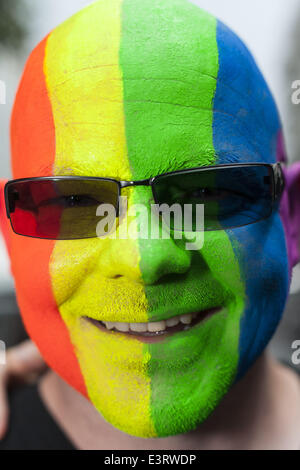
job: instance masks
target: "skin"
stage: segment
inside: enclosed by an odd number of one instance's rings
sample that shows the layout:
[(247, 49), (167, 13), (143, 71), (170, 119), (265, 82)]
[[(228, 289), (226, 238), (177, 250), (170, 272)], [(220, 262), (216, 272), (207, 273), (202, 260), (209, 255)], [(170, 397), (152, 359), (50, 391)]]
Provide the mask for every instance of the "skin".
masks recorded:
[[(197, 430), (176, 436), (158, 439), (146, 439), (130, 436), (118, 430), (105, 421), (93, 406), (73, 388), (69, 386), (53, 371), (48, 371), (39, 381), (39, 393), (44, 404), (60, 428), (77, 449), (95, 450), (108, 449), (113, 450), (117, 449), (132, 450), (141, 449), (155, 450), (172, 449), (177, 450), (214, 449), (299, 449), (300, 438), (299, 433), (300, 410), (299, 403), (300, 391), (299, 380), (292, 371), (278, 364), (266, 354), (262, 354), (243, 379), (233, 386), (217, 409)], [(0, 367), (0, 440), (4, 437), (7, 426), (6, 386), (14, 380), (28, 381), (35, 373), (39, 374), (44, 370), (45, 365), (35, 346), (29, 340), (8, 351), (6, 368)]]
[[(205, 233), (204, 247), (198, 252), (186, 251), (182, 240), (144, 240), (141, 236), (125, 240), (95, 239), (57, 242), (25, 238), (9, 233), (9, 243), (19, 305), (28, 331), (47, 362), (64, 380), (89, 399), (105, 419), (123, 432), (143, 438), (163, 437), (189, 432), (206, 420), (236, 380), (242, 377), (266, 346), (280, 319), (288, 292), (291, 267), (289, 262), (284, 217), (277, 211), (268, 219), (254, 225), (232, 230)], [(204, 165), (238, 162), (277, 162), (279, 150), (280, 125), (274, 101), (250, 54), (236, 36), (214, 18), (188, 2), (180, 0), (151, 1), (112, 0), (96, 2), (57, 28), (36, 48), (28, 62), (15, 103), (11, 128), (14, 178), (59, 175), (103, 176), (130, 180), (145, 179), (163, 172)], [(103, 321), (138, 322), (162, 320), (181, 314), (204, 310), (221, 305), (222, 311), (191, 329), (174, 335), (159, 343), (145, 344), (133, 338), (101, 331), (85, 320), (85, 316)], [(148, 187), (136, 187), (126, 191), (130, 207), (135, 203), (151, 204), (152, 194)]]
[(299, 449), (300, 435), (299, 431), (300, 411), (299, 401), (300, 393), (300, 387), (299, 378), (290, 370), (278, 364), (264, 352), (241, 380), (232, 387), (221, 403), (205, 422), (200, 425), (196, 430), (170, 437), (145, 439), (127, 435), (110, 425), (97, 413), (95, 408), (62, 380), (52, 371), (45, 375), (39, 385), (40, 394), (47, 408), (63, 431), (77, 449), (100, 450), (104, 449), (115, 450), (237, 450), (276, 450)]

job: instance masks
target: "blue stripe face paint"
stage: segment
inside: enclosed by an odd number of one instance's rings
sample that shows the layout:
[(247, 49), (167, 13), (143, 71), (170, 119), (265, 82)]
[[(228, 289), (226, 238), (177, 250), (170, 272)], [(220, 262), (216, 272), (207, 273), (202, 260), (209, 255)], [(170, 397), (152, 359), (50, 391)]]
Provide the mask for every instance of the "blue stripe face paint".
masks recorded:
[[(278, 136), (281, 126), (275, 103), (266, 83), (253, 58), (246, 47), (238, 37), (222, 23), (218, 21), (217, 30), (217, 41), (219, 53), (219, 70), (214, 105), (213, 135), (218, 164), (255, 162), (275, 163), (277, 158), (277, 148)], [(281, 319), (289, 289), (289, 275), (287, 249), (283, 225), (279, 213), (275, 212), (271, 218), (252, 225), (228, 231), (231, 242), (239, 260), (247, 297), (246, 308), (241, 321), (238, 378), (242, 376), (265, 348)]]

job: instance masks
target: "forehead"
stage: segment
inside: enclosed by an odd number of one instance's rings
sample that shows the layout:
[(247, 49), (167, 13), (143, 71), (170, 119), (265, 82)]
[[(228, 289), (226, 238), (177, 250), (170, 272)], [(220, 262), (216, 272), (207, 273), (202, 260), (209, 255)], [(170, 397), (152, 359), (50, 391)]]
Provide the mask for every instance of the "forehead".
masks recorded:
[[(29, 61), (19, 92), (12, 121), (13, 165), (15, 177), (71, 174), (118, 177), (122, 179), (143, 179), (163, 172), (218, 163), (262, 161), (270, 162), (276, 160), (276, 140), (279, 124), (273, 101), (265, 83), (248, 51), (237, 38), (218, 21), (194, 5), (179, 1), (165, 1), (159, 9), (153, 10), (148, 2), (130, 1), (97, 2), (76, 15), (54, 31), (38, 47)], [(32, 91), (32, 75), (38, 86)], [(22, 142), (22, 152), (20, 157), (20, 142)]]

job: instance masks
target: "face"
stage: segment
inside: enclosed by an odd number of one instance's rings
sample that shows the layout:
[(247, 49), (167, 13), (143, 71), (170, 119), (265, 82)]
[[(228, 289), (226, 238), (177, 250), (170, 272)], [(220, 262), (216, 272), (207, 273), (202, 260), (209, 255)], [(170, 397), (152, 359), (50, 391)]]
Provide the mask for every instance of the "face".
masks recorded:
[[(211, 413), (234, 382), (245, 373), (267, 344), (279, 321), (288, 292), (289, 270), (284, 228), (280, 214), (276, 212), (268, 219), (253, 225), (225, 231), (205, 232), (204, 247), (198, 251), (186, 251), (184, 240), (146, 240), (141, 236), (125, 239), (101, 239), (50, 241), (26, 238), (11, 234), (11, 255), (19, 305), (28, 331), (49, 365), (77, 390), (86, 395), (106, 420), (126, 433), (143, 437), (160, 437), (182, 433), (196, 428)], [(142, 180), (161, 173), (207, 165), (254, 162), (275, 163), (278, 157), (280, 138), (280, 126), (273, 99), (251, 56), (237, 37), (218, 21), (192, 4), (181, 0), (108, 0), (93, 4), (53, 31), (35, 50), (30, 57), (17, 97), (12, 120), (13, 178), (61, 175), (98, 176), (127, 180)], [(158, 342), (146, 343), (132, 336), (101, 330), (86, 318), (103, 321), (136, 323), (160, 321), (184, 314), (203, 311), (215, 307), (220, 307), (217, 313), (187, 330), (176, 333)], [(126, 190), (130, 207), (139, 202), (150, 208), (152, 193), (150, 187), (136, 187)]]

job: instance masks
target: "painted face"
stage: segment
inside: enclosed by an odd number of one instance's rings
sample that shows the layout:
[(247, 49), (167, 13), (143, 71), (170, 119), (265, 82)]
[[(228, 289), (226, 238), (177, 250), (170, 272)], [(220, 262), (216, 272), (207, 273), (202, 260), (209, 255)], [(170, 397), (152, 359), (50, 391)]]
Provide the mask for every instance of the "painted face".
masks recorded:
[[(281, 216), (276, 212), (271, 218), (259, 223), (237, 229), (205, 233), (204, 247), (198, 251), (186, 251), (184, 240), (96, 239), (57, 242), (26, 238), (11, 234), (11, 255), (19, 305), (28, 331), (49, 365), (77, 390), (86, 395), (107, 421), (127, 433), (143, 437), (160, 437), (187, 432), (206, 419), (230, 387), (250, 366), (266, 346), (280, 319), (288, 292), (289, 272), (285, 232)], [(276, 163), (280, 150), (280, 124), (272, 97), (250, 54), (238, 38), (221, 23), (191, 3), (181, 0), (107, 0), (94, 3), (53, 31), (34, 51), (28, 61), (16, 100), (12, 121), (13, 178), (59, 175), (101, 176), (127, 180), (145, 179), (164, 172), (206, 165), (242, 162)], [(114, 322), (149, 322), (167, 319), (182, 314), (201, 311), (213, 307), (222, 307), (219, 312), (192, 328), (167, 337), (161, 342), (147, 344), (119, 333), (101, 331), (84, 318)], [(143, 203), (150, 207), (152, 196), (150, 187), (133, 187), (127, 191), (129, 205)]]

